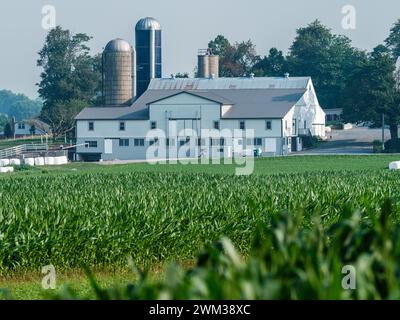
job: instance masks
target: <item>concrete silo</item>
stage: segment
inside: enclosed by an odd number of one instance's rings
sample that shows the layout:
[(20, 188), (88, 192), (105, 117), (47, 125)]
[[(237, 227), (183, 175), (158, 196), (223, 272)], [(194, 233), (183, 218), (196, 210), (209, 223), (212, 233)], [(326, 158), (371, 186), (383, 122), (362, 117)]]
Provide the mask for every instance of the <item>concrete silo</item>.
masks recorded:
[(211, 77), (218, 78), (219, 76), (219, 56), (217, 55), (212, 54), (211, 50), (210, 49), (206, 49), (204, 50), (199, 50), (198, 59), (198, 78), (213, 78)]
[(117, 106), (130, 104), (136, 93), (135, 51), (126, 40), (116, 39), (109, 42), (105, 48), (103, 54), (103, 86), (104, 104), (108, 106)]
[(162, 78), (162, 32), (160, 23), (152, 17), (148, 17), (140, 20), (135, 26), (136, 40), (137, 66), (137, 95), (138, 97), (144, 93), (147, 89), (152, 78)]

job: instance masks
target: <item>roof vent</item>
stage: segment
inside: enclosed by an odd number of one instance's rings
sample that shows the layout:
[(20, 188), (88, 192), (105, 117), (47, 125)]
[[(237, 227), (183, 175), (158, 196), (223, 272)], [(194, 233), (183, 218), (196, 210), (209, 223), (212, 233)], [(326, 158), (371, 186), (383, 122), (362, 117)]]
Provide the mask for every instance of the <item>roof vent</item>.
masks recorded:
[(173, 74), (171, 74), (170, 79), (175, 79), (175, 75)]
[(290, 75), (289, 73), (285, 73), (284, 75), (286, 79), (289, 79)]
[(214, 73), (210, 75), (210, 79), (215, 79), (215, 74)]
[(251, 73), (250, 76), (251, 79), (254, 79), (255, 78), (255, 74), (253, 73)]

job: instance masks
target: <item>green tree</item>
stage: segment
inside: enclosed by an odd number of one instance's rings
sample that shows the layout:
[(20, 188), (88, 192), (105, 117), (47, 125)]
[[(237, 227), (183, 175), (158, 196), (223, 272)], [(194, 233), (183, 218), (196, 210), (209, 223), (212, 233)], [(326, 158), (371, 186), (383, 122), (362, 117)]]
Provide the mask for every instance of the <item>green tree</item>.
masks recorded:
[[(43, 101), (43, 108), (41, 114), (41, 119), (50, 125), (54, 138), (72, 130), (71, 121), (84, 105), (92, 105), (99, 101), (99, 90), (101, 87), (101, 69), (98, 55), (94, 57), (90, 56), (87, 44), (91, 37), (83, 33), (73, 34), (68, 30), (64, 30), (59, 26), (48, 33), (44, 46), (40, 51), (37, 65), (42, 68), (41, 79), (38, 92)], [(60, 110), (67, 107), (70, 110)], [(76, 106), (71, 105), (75, 102)]]
[(288, 68), (288, 64), (286, 58), (281, 51), (276, 48), (271, 48), (268, 55), (263, 58), (257, 63), (253, 66), (253, 71), (256, 76), (262, 76), (281, 77), (290, 70)]
[(400, 55), (400, 19), (395, 22), (395, 23), (391, 29), (388, 37), (385, 41), (386, 46), (390, 49), (394, 58), (397, 59)]
[(72, 133), (75, 127), (75, 122), (74, 118), (83, 108), (87, 107), (87, 103), (85, 100), (77, 99), (70, 99), (72, 100), (58, 102), (51, 108), (44, 110), (42, 117), (45, 119), (47, 119), (52, 131), (55, 136), (59, 136), (63, 134), (67, 134)]
[(355, 63), (359, 60), (363, 53), (352, 47), (350, 39), (344, 36), (332, 34), (330, 29), (323, 25), (317, 20), (303, 28), (299, 28), (295, 39), (290, 49), (288, 60), (290, 73), (295, 76), (311, 76), (317, 91), (322, 106), (328, 108), (341, 107), (343, 103), (342, 97), (346, 81), (352, 72)]
[(8, 123), (6, 124), (4, 130), (4, 134), (6, 138), (11, 138), (13, 137), (13, 133), (14, 131), (12, 127), (10, 122), (6, 122)]
[(228, 49), (229, 48), (231, 47), (229, 40), (222, 35), (218, 35), (215, 39), (209, 42), (208, 47), (210, 49), (211, 49), (213, 54), (218, 55), (221, 57), (223, 57), (225, 56)]
[(220, 69), (220, 76), (225, 77), (237, 77), (249, 75), (252, 71), (254, 66), (259, 60), (259, 56), (257, 56), (255, 46), (250, 40), (231, 44), (229, 42), (224, 36), (220, 35), (209, 43), (208, 47), (214, 54), (219, 55), (220, 59), (219, 65)]
[(22, 94), (16, 94), (10, 91), (6, 90), (0, 90), (0, 113), (7, 115), (10, 118), (15, 117), (17, 121), (19, 121), (36, 117), (40, 114), (42, 106), (42, 102), (39, 100), (31, 100), (26, 96)]
[(348, 80), (345, 93), (346, 101), (344, 112), (345, 119), (349, 121), (356, 121), (358, 120), (371, 121), (378, 125), (381, 125), (382, 114), (385, 115), (387, 123), (389, 124), (391, 137), (393, 139), (398, 139), (398, 125), (400, 118), (400, 97), (399, 93), (396, 89), (395, 72), (395, 66), (393, 62), (392, 54), (385, 46), (381, 45), (376, 48), (357, 64), (355, 70)]
[(8, 115), (2, 114), (0, 112), (0, 131), (4, 131), (4, 129), (6, 125), (9, 121), (8, 117), (6, 116)]

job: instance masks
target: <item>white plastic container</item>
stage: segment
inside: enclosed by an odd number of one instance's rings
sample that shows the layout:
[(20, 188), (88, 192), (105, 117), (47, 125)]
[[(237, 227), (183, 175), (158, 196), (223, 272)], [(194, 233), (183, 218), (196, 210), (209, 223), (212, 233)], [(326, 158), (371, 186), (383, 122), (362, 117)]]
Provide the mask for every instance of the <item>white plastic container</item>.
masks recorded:
[(400, 168), (400, 161), (394, 161), (396, 162), (391, 162), (389, 165), (389, 169), (392, 170), (399, 170)]
[(55, 158), (53, 157), (45, 157), (45, 159), (44, 157), (45, 165), (49, 165), (50, 166), (55, 164)]
[(61, 157), (54, 157), (55, 165), (62, 165), (62, 162)]
[(35, 165), (36, 166), (44, 166), (45, 162), (44, 158), (38, 157), (40, 158), (36, 158), (34, 159)]
[(0, 169), (0, 173), (10, 173), (14, 172), (14, 168), (12, 167), (1, 167)]
[(30, 166), (35, 166), (35, 159), (33, 158), (27, 158), (25, 159), (24, 160), (24, 164)]
[(67, 156), (62, 156), (61, 159), (62, 164), (68, 164), (68, 160)]
[(5, 167), (9, 165), (10, 164), (10, 160), (8, 159), (0, 159), (0, 167)]
[(54, 159), (55, 161), (55, 165), (61, 165), (68, 164), (68, 160), (66, 156), (58, 156), (60, 157), (55, 157)]
[(11, 159), (10, 161), (10, 165), (15, 166), (20, 166), (21, 164), (21, 160), (19, 159)]

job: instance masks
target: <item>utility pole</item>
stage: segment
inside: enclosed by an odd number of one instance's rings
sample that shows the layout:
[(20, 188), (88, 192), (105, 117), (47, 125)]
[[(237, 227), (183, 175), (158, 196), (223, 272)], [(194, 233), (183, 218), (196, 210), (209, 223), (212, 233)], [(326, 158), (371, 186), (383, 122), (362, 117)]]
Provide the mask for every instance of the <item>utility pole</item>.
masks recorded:
[(382, 151), (386, 150), (385, 149), (385, 144), (384, 146), (385, 140), (385, 117), (383, 112), (382, 115)]

